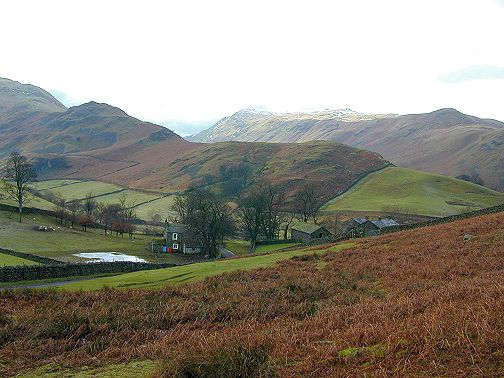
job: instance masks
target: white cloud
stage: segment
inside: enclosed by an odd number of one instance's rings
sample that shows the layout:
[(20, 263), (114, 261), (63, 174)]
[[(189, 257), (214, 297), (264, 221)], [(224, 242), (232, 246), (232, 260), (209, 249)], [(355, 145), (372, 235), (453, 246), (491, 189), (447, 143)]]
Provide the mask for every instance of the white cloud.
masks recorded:
[(3, 1), (0, 35), (9, 36), (3, 40), (0, 76), (59, 90), (77, 101), (93, 100), (112, 104), (139, 118), (160, 122), (166, 119), (203, 120), (218, 118), (259, 103), (274, 111), (351, 107), (358, 111), (407, 113), (433, 110), (441, 106), (449, 106), (481, 116), (504, 119), (503, 106), (489, 107), (488, 97), (497, 97), (502, 91), (502, 81), (487, 80), (474, 86), (460, 85), (455, 92), (436, 80), (440, 76), (471, 65), (504, 66), (504, 52), (500, 46), (504, 28), (501, 11), (497, 11), (494, 0), (456, 0), (408, 2), (398, 0), (310, 1), (135, 1), (97, 1), (75, 2)]

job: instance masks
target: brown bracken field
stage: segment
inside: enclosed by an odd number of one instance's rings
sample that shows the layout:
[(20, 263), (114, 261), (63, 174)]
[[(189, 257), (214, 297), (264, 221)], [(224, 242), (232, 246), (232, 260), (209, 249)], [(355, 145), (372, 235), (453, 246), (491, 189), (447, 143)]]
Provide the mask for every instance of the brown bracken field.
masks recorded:
[[(0, 375), (8, 376), (50, 363), (63, 368), (117, 364), (135, 360), (159, 361), (155, 377), (242, 377), (415, 376), (504, 376), (504, 213), (425, 228), (357, 241), (353, 247), (342, 252), (303, 256), (280, 262), (276, 266), (248, 272), (234, 272), (195, 283), (155, 290), (126, 290), (106, 289), (94, 292), (34, 291), (3, 292), (0, 296)], [(330, 244), (314, 248), (331, 250)], [(469, 240), (463, 241), (466, 234), (474, 236)]]

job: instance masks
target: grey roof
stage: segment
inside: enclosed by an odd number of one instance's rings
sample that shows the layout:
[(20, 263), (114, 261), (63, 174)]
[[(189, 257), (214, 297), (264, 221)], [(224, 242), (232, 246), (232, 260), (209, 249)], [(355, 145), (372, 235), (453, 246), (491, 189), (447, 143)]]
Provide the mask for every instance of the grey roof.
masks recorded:
[(364, 218), (356, 218), (352, 219), (358, 224), (362, 224), (368, 221), (368, 219)]
[(183, 224), (168, 224), (168, 226), (166, 229), (167, 232), (172, 233), (183, 233), (187, 231), (188, 226)]
[(304, 233), (311, 234), (321, 229), (325, 229), (325, 228), (319, 225), (310, 224), (302, 222), (294, 225), (290, 228), (293, 230), (299, 231)]
[(391, 218), (384, 218), (380, 220), (369, 221), (372, 223), (377, 227), (380, 229), (397, 225), (399, 224), (394, 220)]

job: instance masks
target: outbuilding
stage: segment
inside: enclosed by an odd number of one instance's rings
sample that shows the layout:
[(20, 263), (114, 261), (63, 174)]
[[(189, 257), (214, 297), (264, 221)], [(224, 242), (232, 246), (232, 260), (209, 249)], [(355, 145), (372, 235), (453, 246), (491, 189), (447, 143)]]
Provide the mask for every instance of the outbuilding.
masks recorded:
[(298, 240), (309, 241), (314, 239), (318, 239), (326, 237), (332, 235), (327, 229), (319, 225), (310, 224), (306, 223), (299, 223), (291, 226), (291, 238)]
[(353, 221), (353, 228), (352, 232), (354, 237), (365, 236), (373, 236), (380, 235), (385, 228), (395, 226), (399, 224), (393, 219), (391, 218), (381, 218), (377, 220), (372, 220), (361, 218), (354, 218)]

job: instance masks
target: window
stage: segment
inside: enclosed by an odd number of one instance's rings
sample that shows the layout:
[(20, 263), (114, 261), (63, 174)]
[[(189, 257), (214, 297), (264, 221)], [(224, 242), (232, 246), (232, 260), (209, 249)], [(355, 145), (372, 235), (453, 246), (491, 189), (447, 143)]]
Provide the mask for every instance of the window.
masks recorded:
[(178, 240), (178, 234), (177, 233), (173, 233), (172, 236), (172, 240)]
[(323, 233), (319, 233), (319, 238), (322, 238), (323, 237)]
[(173, 245), (173, 249), (176, 250), (180, 249), (179, 248), (179, 245), (175, 243)]

